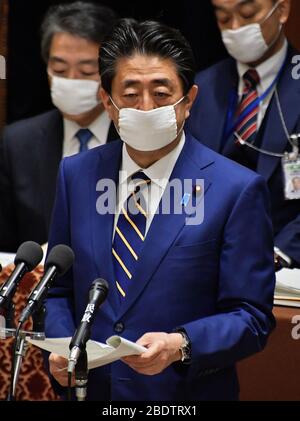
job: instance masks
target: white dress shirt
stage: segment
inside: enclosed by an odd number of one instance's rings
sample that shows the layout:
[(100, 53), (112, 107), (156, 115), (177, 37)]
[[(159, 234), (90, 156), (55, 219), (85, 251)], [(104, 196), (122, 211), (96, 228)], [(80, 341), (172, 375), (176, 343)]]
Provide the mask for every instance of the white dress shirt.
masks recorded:
[[(287, 52), (288, 46), (286, 38), (282, 47), (278, 52), (255, 68), (258, 73), (260, 78), (260, 82), (257, 86), (258, 95), (261, 96), (269, 87), (275, 79), (279, 72), (285, 60)], [(262, 122), (270, 102), (275, 90), (275, 85), (270, 92), (260, 104), (258, 116), (257, 121), (257, 126), (259, 130), (259, 128)], [(239, 77), (239, 88), (238, 86), (239, 102), (240, 102), (243, 93), (244, 85), (243, 76), (250, 67), (246, 64), (238, 62), (237, 66)]]
[[(110, 125), (111, 121), (106, 111), (103, 111), (98, 118), (95, 119), (87, 128), (94, 134), (88, 143), (88, 149), (94, 148), (94, 147), (102, 145), (106, 143)], [(82, 128), (78, 124), (73, 121), (68, 120), (64, 118), (63, 121), (64, 132), (63, 149), (63, 157), (70, 156), (79, 153), (80, 143), (78, 139), (75, 135)]]
[(135, 173), (142, 170), (151, 181), (151, 183), (143, 189), (141, 191), (145, 200), (148, 215), (146, 223), (146, 227), (145, 236), (148, 231), (163, 194), (175, 165), (185, 143), (185, 135), (183, 131), (182, 136), (177, 146), (168, 154), (147, 168), (146, 169), (142, 169), (132, 160), (127, 151), (125, 143), (124, 142), (122, 153), (122, 162), (119, 174), (119, 183), (117, 195), (117, 203), (114, 224), (114, 233), (121, 209), (128, 197), (134, 190), (134, 182), (131, 181), (130, 177)]

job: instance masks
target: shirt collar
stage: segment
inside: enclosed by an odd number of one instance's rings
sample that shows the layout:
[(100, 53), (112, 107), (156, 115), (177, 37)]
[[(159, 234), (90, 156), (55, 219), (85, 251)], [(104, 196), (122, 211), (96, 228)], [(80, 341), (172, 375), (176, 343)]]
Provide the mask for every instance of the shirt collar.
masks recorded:
[(178, 158), (181, 152), (185, 142), (185, 135), (183, 131), (180, 141), (177, 146), (168, 154), (153, 164), (149, 167), (145, 169), (140, 168), (132, 159), (129, 155), (127, 151), (126, 144), (123, 144), (122, 155), (122, 162), (121, 169), (119, 175), (119, 184), (127, 183), (129, 178), (135, 173), (139, 171), (143, 171), (150, 179), (152, 183), (153, 182), (163, 189), (165, 188), (167, 184), (175, 165)]
[(67, 141), (71, 141), (75, 136), (78, 130), (82, 129), (81, 128), (77, 123), (68, 119), (64, 118), (63, 120), (64, 128), (64, 139)]
[[(102, 138), (105, 129), (109, 130), (110, 123), (110, 119), (106, 111), (103, 111), (88, 127), (93, 134), (93, 137), (98, 141), (99, 145), (105, 143), (107, 139), (101, 140), (101, 136)], [(65, 141), (70, 141), (74, 138), (76, 134), (82, 127), (75, 122), (65, 118), (63, 119), (64, 129), (64, 137)]]
[[(260, 78), (260, 83), (259, 81), (258, 88), (259, 94), (263, 93), (267, 90), (274, 80), (278, 74), (285, 60), (288, 48), (288, 43), (285, 38), (282, 48), (275, 54), (266, 60), (256, 67), (258, 73)], [(239, 86), (239, 95), (242, 95), (244, 86), (243, 81), (243, 76), (247, 70), (251, 69), (246, 63), (237, 62), (237, 68), (239, 76), (240, 81)]]

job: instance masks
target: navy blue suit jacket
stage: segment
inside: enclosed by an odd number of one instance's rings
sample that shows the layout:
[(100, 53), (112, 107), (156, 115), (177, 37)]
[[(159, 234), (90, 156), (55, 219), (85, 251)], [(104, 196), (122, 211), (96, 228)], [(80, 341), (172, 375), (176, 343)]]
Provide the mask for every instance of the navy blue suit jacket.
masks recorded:
[[(229, 137), (224, 146), (224, 133), (231, 94), (237, 91), (238, 77), (235, 60), (229, 58), (199, 73), (195, 81), (199, 88), (198, 95), (193, 105), (190, 118), (187, 123), (187, 128), (192, 135), (201, 140), (203, 144), (225, 156), (230, 156), (235, 145), (232, 137)], [(293, 259), (294, 265), (300, 267), (300, 200), (284, 200), (284, 183), (281, 162), (280, 158), (272, 157), (263, 154), (259, 154), (257, 166), (257, 172), (264, 177), (268, 184), (271, 200), (271, 206), (275, 243), (280, 249)], [(289, 48), (285, 66), (277, 85), (280, 102), (287, 128), (290, 134), (295, 133), (300, 133), (300, 82), (292, 77), (293, 64), (291, 59), (297, 52)], [(258, 134), (261, 139), (261, 148), (273, 152), (282, 153), (290, 148), (280, 119), (275, 97), (273, 96)]]
[(138, 374), (121, 361), (89, 371), (88, 398), (95, 400), (184, 400), (237, 399), (239, 390), (235, 369), (235, 362), (262, 349), (274, 324), (272, 309), (274, 281), (272, 230), (270, 220), (267, 188), (262, 177), (215, 153), (188, 136), (169, 180), (204, 179), (205, 194), (195, 198), (197, 208), (204, 201), (204, 221), (198, 225), (188, 225), (185, 214), (155, 215), (147, 235), (142, 253), (125, 300), (120, 304), (113, 273), (112, 244), (114, 215), (96, 213), (96, 202), (102, 194), (96, 187), (99, 180), (110, 179), (117, 184), (122, 152), (122, 142), (118, 141), (64, 160), (61, 164), (49, 241), (49, 249), (60, 242), (71, 246), (76, 256), (72, 270), (58, 280), (49, 292), (47, 302), (46, 335), (52, 337), (72, 336), (82, 316), (86, 305), (89, 287), (94, 279), (101, 277), (109, 281), (110, 287), (107, 299), (98, 312), (92, 330), (92, 339), (104, 342), (110, 335), (117, 334), (134, 341), (147, 332), (163, 331), (170, 332), (179, 327), (185, 328), (192, 344), (192, 365), (173, 364), (160, 374), (152, 376)]

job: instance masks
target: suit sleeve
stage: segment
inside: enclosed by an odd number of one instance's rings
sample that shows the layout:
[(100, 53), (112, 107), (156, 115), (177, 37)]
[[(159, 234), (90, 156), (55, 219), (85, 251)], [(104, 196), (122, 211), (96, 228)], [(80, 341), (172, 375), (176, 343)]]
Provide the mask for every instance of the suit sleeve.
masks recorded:
[[(285, 254), (292, 259), (292, 267), (300, 268), (300, 212), (299, 215), (280, 230), (275, 237), (274, 241), (276, 246)], [(300, 133), (300, 121), (298, 121), (292, 133)], [(295, 201), (299, 203), (299, 199)], [(298, 205), (298, 209), (300, 208)]]
[(216, 314), (187, 324), (183, 326), (191, 341), (192, 357), (192, 363), (201, 369), (221, 368), (231, 365), (240, 360), (263, 349), (266, 343), (268, 336), (275, 324), (272, 308), (275, 279), (273, 257), (273, 246), (272, 229), (269, 212), (268, 192), (264, 181), (260, 176), (256, 176), (244, 189), (239, 196), (231, 212), (224, 229), (223, 242), (220, 256), (219, 283), (217, 295)]
[[(73, 314), (73, 274), (72, 268), (63, 276), (58, 278), (54, 284), (49, 290), (45, 304), (47, 311), (45, 330), (47, 337), (65, 337), (72, 336), (75, 330), (75, 324)], [(50, 229), (48, 251), (58, 244), (64, 244), (70, 246), (69, 217), (69, 213), (67, 195), (67, 188), (65, 176), (65, 160), (63, 160), (60, 166), (57, 184), (56, 198), (52, 215), (52, 220)]]
[(9, 157), (9, 130), (4, 129), (2, 137), (0, 140), (0, 209), (0, 251), (16, 252), (18, 243), (17, 220), (15, 212), (14, 197), (13, 195), (14, 189), (11, 171), (11, 167)]
[[(45, 302), (46, 311), (45, 328), (46, 337), (69, 337), (73, 335), (75, 330), (75, 324), (73, 314), (73, 296), (72, 292), (73, 280), (72, 268), (63, 276), (58, 278), (48, 292)], [(48, 247), (48, 253), (55, 245), (60, 244), (70, 245), (69, 218), (69, 213), (67, 197), (67, 190), (65, 174), (65, 161), (63, 160), (60, 165), (57, 181), (56, 196), (54, 207), (52, 213), (52, 219), (50, 229)], [(57, 394), (65, 398), (66, 388), (61, 386), (53, 377), (50, 373), (49, 368), (49, 353), (43, 350), (44, 362), (45, 368), (49, 376), (53, 388)]]

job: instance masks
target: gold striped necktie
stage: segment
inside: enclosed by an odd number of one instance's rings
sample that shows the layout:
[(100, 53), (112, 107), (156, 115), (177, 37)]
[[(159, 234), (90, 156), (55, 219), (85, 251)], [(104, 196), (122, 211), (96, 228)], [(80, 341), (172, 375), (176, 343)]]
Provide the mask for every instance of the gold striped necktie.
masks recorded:
[(112, 249), (115, 277), (115, 284), (119, 294), (120, 300), (125, 298), (133, 276), (135, 272), (136, 266), (144, 244), (147, 218), (147, 209), (145, 200), (142, 192), (150, 184), (151, 180), (140, 170), (130, 178), (135, 181), (135, 188), (124, 203), (119, 216), (116, 228)]

